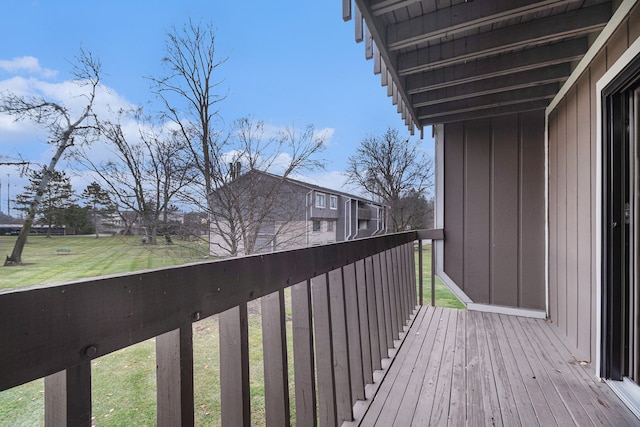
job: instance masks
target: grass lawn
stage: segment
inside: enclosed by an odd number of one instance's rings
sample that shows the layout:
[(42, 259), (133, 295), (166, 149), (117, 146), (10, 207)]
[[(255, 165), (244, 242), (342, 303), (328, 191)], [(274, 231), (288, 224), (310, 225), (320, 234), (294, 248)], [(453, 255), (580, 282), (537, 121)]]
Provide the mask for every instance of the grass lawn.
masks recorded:
[[(27, 265), (3, 268), (0, 277), (0, 289), (12, 288), (46, 283), (59, 282), (73, 279), (183, 264), (189, 262), (203, 261), (208, 253), (208, 246), (205, 241), (183, 241), (175, 239), (173, 245), (158, 244), (154, 246), (141, 244), (139, 237), (106, 236), (96, 239), (94, 234), (89, 236), (55, 236), (51, 238), (40, 236), (30, 236), (23, 252), (23, 262)], [(0, 241), (0, 256), (10, 254), (16, 238), (1, 236)]]
[[(205, 260), (206, 243), (176, 241), (174, 245), (141, 246), (139, 238), (123, 237), (68, 236), (48, 238), (31, 236), (23, 254), (24, 266), (3, 268), (0, 277), (0, 290), (45, 283), (59, 282), (72, 279), (174, 265)], [(156, 416), (155, 341), (149, 340), (92, 361), (93, 426), (155, 426)], [(220, 425), (218, 327), (217, 316), (194, 323), (194, 372), (196, 425)], [(44, 418), (44, 380), (38, 380), (0, 393), (0, 426), (27, 426), (42, 425)], [(250, 373), (252, 409), (252, 425), (264, 425), (264, 403), (261, 324), (259, 302), (250, 302), (249, 307)], [(464, 307), (441, 282), (436, 284), (436, 304), (447, 307)], [(429, 303), (430, 246), (423, 253), (425, 294), (425, 303)], [(10, 254), (15, 237), (0, 237), (0, 253)], [(289, 353), (290, 378), (292, 378), (293, 356)], [(288, 337), (291, 337), (291, 320), (287, 321)], [(291, 401), (293, 406), (293, 383), (291, 383)]]
[[(436, 306), (451, 308), (465, 308), (464, 304), (462, 304), (440, 279), (436, 276), (435, 283), (435, 296)], [(429, 305), (431, 300), (431, 284), (430, 280), (431, 268), (431, 245), (423, 245), (423, 305)], [(417, 250), (415, 256), (417, 265), (418, 259)], [(416, 271), (416, 276), (418, 276), (418, 271)]]

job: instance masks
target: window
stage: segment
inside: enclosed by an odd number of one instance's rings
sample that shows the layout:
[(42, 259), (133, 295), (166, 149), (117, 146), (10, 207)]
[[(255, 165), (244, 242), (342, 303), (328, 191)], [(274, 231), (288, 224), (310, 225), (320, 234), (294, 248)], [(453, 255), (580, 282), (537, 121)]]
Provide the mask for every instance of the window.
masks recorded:
[(318, 208), (325, 208), (326, 204), (325, 199), (325, 194), (321, 193), (316, 193), (316, 199), (315, 206)]
[(367, 230), (368, 228), (368, 220), (359, 220), (358, 223), (358, 229), (361, 230)]
[(332, 232), (334, 231), (334, 221), (328, 221), (327, 224), (327, 231)]
[(337, 210), (338, 204), (338, 197), (334, 195), (331, 195), (330, 198), (330, 209)]
[(312, 230), (315, 232), (317, 232), (321, 231), (321, 221), (317, 220), (314, 220), (313, 222), (313, 226)]

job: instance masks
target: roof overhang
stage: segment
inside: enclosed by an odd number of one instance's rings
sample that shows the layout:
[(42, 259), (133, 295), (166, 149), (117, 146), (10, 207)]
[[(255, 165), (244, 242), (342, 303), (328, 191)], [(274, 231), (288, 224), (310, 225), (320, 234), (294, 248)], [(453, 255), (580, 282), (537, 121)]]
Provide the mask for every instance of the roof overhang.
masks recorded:
[(603, 0), (510, 0), (476, 1), (454, 0), (352, 0), (343, 0), (343, 19), (355, 19), (355, 37), (358, 42), (365, 41), (366, 58), (373, 59), (374, 73), (380, 74), (382, 83), (412, 134), (430, 125), (543, 109), (547, 107), (612, 16), (615, 2)]

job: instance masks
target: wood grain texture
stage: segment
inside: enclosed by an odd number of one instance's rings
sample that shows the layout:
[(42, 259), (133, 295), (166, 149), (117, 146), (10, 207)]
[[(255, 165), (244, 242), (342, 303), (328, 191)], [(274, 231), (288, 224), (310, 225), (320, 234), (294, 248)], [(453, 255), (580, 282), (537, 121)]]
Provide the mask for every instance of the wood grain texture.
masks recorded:
[(156, 337), (157, 403), (157, 426), (173, 426), (177, 425), (188, 426), (194, 426), (194, 393), (193, 370), (193, 332), (191, 323), (188, 323), (179, 328)]
[(592, 375), (593, 366), (582, 367), (575, 359), (575, 349), (560, 338), (558, 328), (541, 320), (512, 316), (426, 306), (421, 308), (368, 410), (360, 422), (360, 426), (415, 425), (490, 425), (501, 426), (524, 425), (593, 425), (626, 426), (637, 425), (638, 419), (625, 407), (608, 386)]

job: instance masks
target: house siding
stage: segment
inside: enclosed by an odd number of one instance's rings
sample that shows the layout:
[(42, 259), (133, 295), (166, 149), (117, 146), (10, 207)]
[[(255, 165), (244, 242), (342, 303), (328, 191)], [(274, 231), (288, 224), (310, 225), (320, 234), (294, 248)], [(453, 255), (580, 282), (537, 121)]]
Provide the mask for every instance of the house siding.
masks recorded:
[(447, 124), (442, 127), (442, 135), (437, 135), (444, 142), (444, 222), (445, 234), (443, 268), (448, 277), (475, 303), (488, 304), (540, 310), (545, 308), (544, 273), (544, 112), (539, 111), (499, 117)]
[[(290, 179), (283, 181), (281, 177), (258, 171), (252, 171), (241, 176), (228, 185), (236, 186), (238, 194), (256, 205), (260, 202), (255, 195), (266, 193), (269, 197), (262, 201), (274, 204), (262, 220), (260, 229), (252, 253), (265, 253), (277, 250), (294, 249), (312, 245), (316, 245), (371, 236), (377, 232), (387, 232), (384, 228), (378, 229), (379, 220), (378, 209), (384, 210), (383, 205), (354, 196)], [(210, 255), (223, 257), (230, 255), (231, 249), (229, 244), (223, 236), (229, 233), (229, 225), (222, 214), (215, 222), (216, 215), (212, 215), (212, 224), (210, 232)], [(358, 229), (358, 213), (368, 220), (368, 229)], [(238, 243), (238, 254), (245, 254), (245, 242), (240, 237)], [(316, 197), (319, 193), (324, 195), (324, 206), (316, 206)], [(244, 192), (244, 188), (251, 188), (255, 190), (257, 185), (263, 186), (263, 191)], [(321, 231), (313, 231), (314, 221), (320, 221)], [(336, 200), (336, 208), (331, 208), (331, 198)], [(328, 230), (328, 222), (333, 223), (333, 230)], [(212, 198), (213, 204), (217, 200)]]
[(576, 82), (548, 117), (549, 177), (549, 313), (551, 319), (565, 336), (576, 346), (584, 358), (592, 361), (596, 359), (596, 301), (597, 297), (596, 256), (596, 202), (597, 148), (597, 138), (596, 83), (640, 34), (640, 7), (635, 6)]

